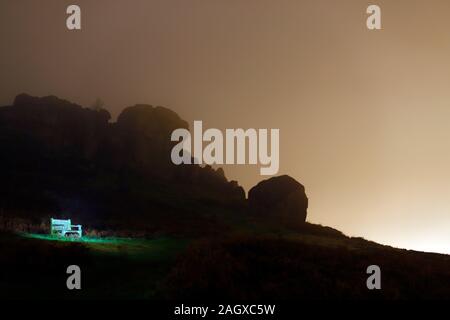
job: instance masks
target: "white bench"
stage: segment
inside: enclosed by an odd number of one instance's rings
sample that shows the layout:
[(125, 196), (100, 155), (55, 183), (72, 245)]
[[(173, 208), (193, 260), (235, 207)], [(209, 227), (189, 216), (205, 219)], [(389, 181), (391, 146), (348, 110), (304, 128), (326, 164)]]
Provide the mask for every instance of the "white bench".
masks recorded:
[(69, 237), (80, 238), (82, 237), (82, 226), (80, 225), (72, 225), (70, 219), (65, 220), (59, 219), (55, 219), (51, 218), (51, 234), (54, 235), (65, 237)]

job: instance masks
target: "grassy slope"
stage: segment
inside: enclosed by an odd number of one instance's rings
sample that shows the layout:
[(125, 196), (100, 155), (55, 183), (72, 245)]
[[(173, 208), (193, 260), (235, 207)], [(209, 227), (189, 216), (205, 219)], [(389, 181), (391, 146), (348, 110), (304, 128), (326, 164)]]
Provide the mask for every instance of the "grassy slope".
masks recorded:
[[(4, 288), (0, 295), (12, 298), (16, 297), (51, 298), (71, 298), (75, 297), (86, 298), (153, 298), (157, 291), (159, 282), (165, 275), (173, 263), (175, 257), (186, 245), (186, 240), (170, 238), (160, 238), (152, 240), (140, 239), (121, 239), (117, 238), (101, 239), (83, 239), (83, 241), (61, 241), (47, 236), (3, 234), (0, 238), (0, 246), (2, 253), (0, 259), (3, 266), (3, 273), (0, 279), (0, 287)], [(82, 288), (80, 292), (68, 291), (65, 286), (67, 276), (65, 272), (69, 264), (76, 264), (80, 266), (82, 271)]]
[[(255, 223), (250, 219), (230, 222), (234, 226), (231, 231), (220, 235), (187, 240), (178, 238), (136, 239), (113, 238), (103, 239), (93, 239), (85, 238), (81, 241), (58, 241), (48, 236), (1, 234), (0, 238), (1, 262), (4, 271), (0, 276), (0, 287), (4, 288), (0, 295), (7, 297), (70, 298), (138, 298), (159, 299), (168, 297), (179, 298), (233, 298), (252, 299), (276, 297), (283, 299), (336, 297), (369, 298), (365, 285), (365, 267), (370, 264), (381, 264), (383, 272), (383, 294), (377, 298), (424, 298), (450, 297), (450, 273), (450, 256), (409, 251), (384, 246), (358, 238), (350, 238), (333, 229), (309, 224), (296, 227), (277, 226), (273, 221)], [(78, 292), (65, 289), (66, 274), (65, 270), (69, 264), (78, 264), (82, 270), (82, 290)]]

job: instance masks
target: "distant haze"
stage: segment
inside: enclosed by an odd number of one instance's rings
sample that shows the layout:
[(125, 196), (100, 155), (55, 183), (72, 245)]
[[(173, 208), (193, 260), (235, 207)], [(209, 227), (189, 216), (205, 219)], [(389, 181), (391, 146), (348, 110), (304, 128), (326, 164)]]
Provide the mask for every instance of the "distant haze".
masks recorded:
[[(52, 94), (85, 106), (91, 105), (99, 96), (114, 117), (126, 106), (142, 103), (167, 106), (187, 121), (202, 120), (205, 127), (224, 128), (280, 128), (280, 174), (289, 174), (305, 185), (310, 201), (308, 220), (337, 228), (347, 234), (401, 247), (450, 253), (450, 89), (450, 2), (446, 0), (415, 0), (375, 1), (382, 9), (382, 31), (368, 31), (365, 23), (368, 1), (207, 0), (117, 0), (75, 1), (82, 9), (82, 31), (67, 31), (65, 9), (73, 1), (51, 0), (1, 0), (0, 5), (0, 105), (10, 105), (16, 94), (23, 92), (39, 96)], [(258, 166), (225, 166), (226, 177), (239, 181), (247, 190), (261, 179)]]

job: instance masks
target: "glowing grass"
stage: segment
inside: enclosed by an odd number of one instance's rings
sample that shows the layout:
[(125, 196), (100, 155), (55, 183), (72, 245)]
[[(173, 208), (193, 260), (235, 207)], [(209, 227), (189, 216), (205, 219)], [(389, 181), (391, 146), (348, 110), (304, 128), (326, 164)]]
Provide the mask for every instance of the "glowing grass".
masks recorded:
[(116, 237), (100, 238), (95, 237), (69, 238), (55, 236), (43, 234), (21, 233), (19, 235), (25, 238), (52, 243), (57, 246), (65, 245), (78, 244), (85, 246), (93, 251), (93, 253), (126, 256), (132, 259), (163, 259), (173, 256), (185, 247), (189, 241), (185, 239), (179, 239), (164, 237), (154, 239), (132, 238), (120, 238)]
[(76, 238), (60, 237), (52, 235), (39, 234), (25, 233), (21, 233), (20, 236), (27, 238), (43, 240), (52, 241), (70, 242), (91, 243), (104, 243), (117, 244), (124, 243), (134, 239), (124, 238), (102, 238), (88, 237)]

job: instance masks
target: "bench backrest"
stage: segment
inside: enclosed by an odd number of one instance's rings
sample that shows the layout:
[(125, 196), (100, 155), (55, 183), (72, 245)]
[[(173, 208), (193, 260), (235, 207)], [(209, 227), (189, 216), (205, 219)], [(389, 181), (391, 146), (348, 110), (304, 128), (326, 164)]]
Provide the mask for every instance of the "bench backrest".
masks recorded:
[(60, 231), (62, 232), (67, 231), (71, 229), (71, 220), (69, 219), (65, 220), (59, 219), (53, 219), (52, 217), (51, 222), (51, 232)]

